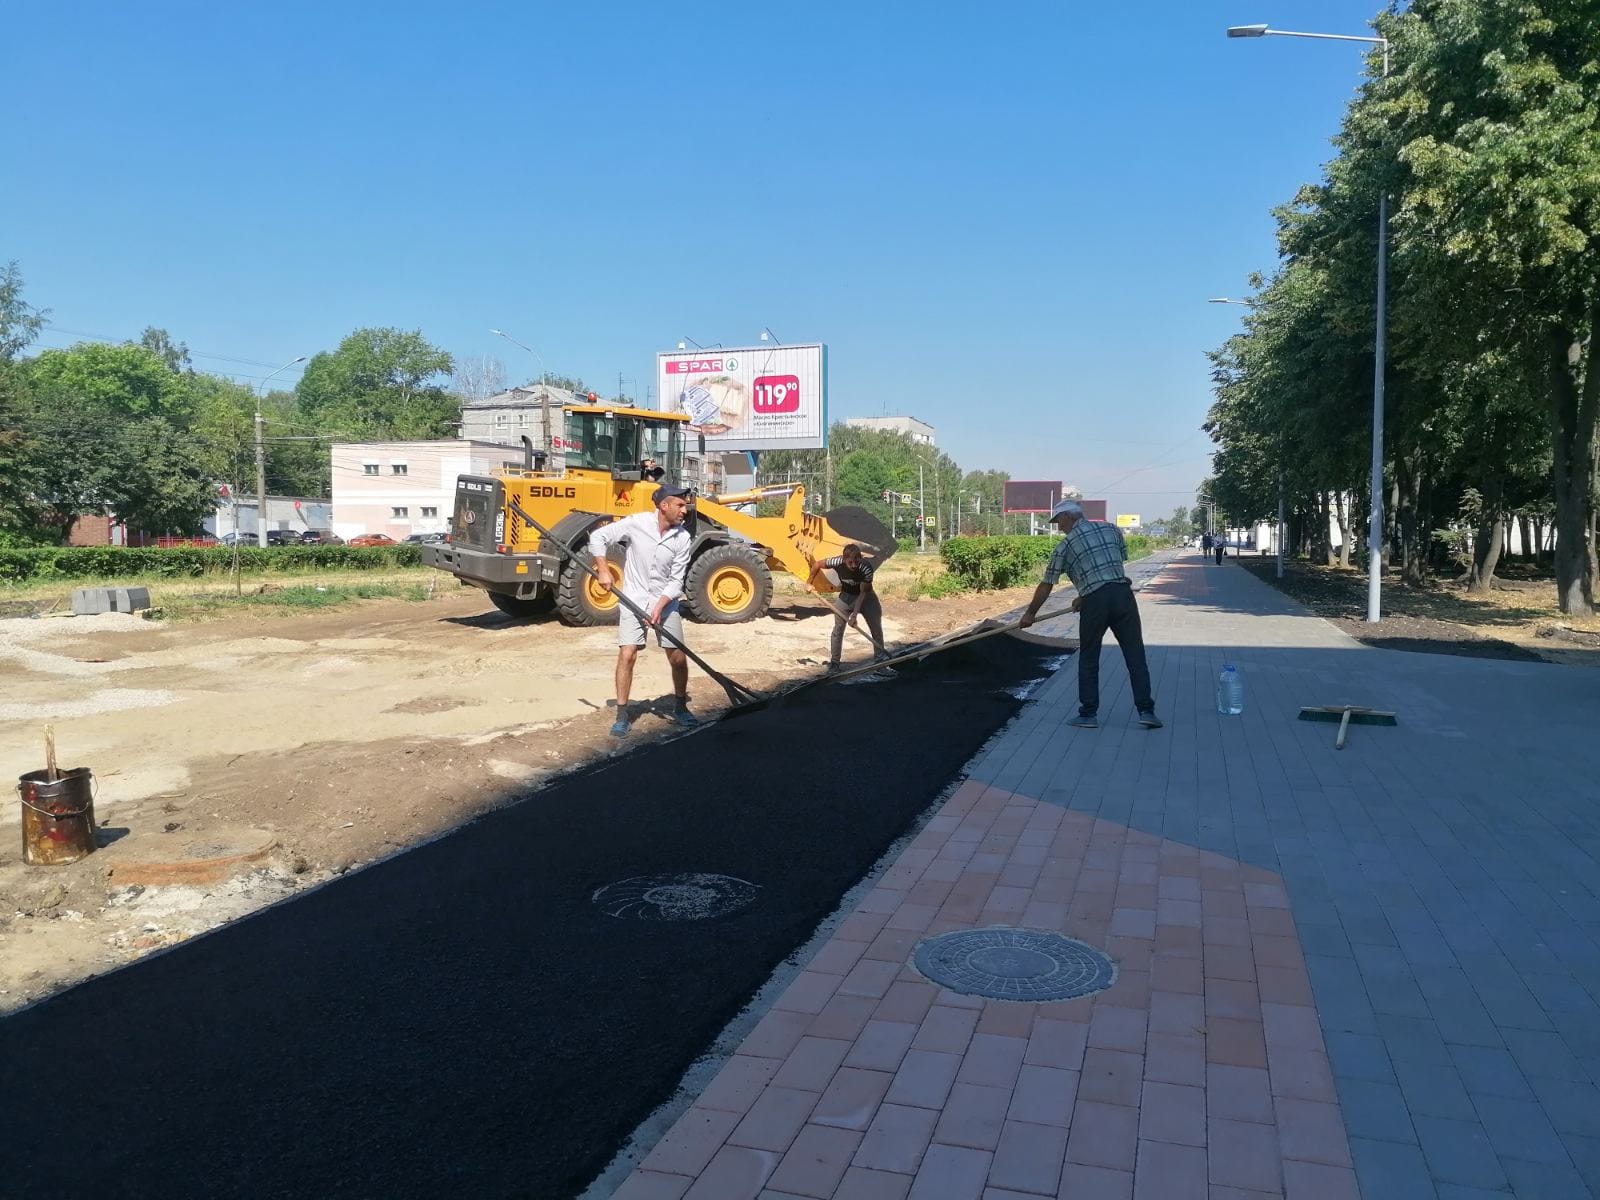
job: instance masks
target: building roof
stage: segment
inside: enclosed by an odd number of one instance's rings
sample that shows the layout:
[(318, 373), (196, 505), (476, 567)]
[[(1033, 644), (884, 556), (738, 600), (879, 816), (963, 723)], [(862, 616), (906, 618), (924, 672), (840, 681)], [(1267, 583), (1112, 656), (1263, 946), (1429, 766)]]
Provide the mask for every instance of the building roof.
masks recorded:
[(553, 385), (545, 386), (537, 382), (533, 382), (506, 390), (478, 400), (469, 400), (463, 403), (462, 410), (537, 407), (541, 405), (543, 392), (548, 391), (551, 405), (562, 406), (579, 403), (579, 397), (567, 389)]

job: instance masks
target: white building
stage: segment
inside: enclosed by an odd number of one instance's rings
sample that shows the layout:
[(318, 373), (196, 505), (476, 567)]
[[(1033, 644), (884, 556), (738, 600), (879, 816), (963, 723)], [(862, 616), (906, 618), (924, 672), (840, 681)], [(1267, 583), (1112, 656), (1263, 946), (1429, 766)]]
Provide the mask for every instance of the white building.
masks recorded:
[[(267, 530), (285, 530), (299, 533), (333, 528), (331, 502), (325, 499), (267, 495), (265, 499)], [(216, 512), (204, 520), (203, 527), (207, 533), (219, 539), (231, 533), (239, 532), (255, 538), (259, 534), (257, 517), (259, 505), (255, 494), (220, 499)]]
[(916, 418), (908, 416), (887, 416), (879, 417), (849, 418), (844, 423), (849, 426), (908, 435), (917, 444), (931, 446), (935, 445), (936, 432), (934, 427)]
[(414, 533), (447, 532), (453, 511), (457, 478), (462, 475), (486, 475), (505, 464), (522, 465), (523, 455), (504, 444), (475, 440), (362, 443), (336, 443), (331, 447), (332, 483), (332, 530), (345, 540), (362, 534), (383, 533), (399, 541)]
[(531, 439), (536, 449), (546, 450), (544, 434), (545, 397), (547, 393), (551, 436), (557, 453), (552, 457), (558, 460), (561, 449), (565, 407), (570, 404), (587, 404), (589, 400), (561, 387), (531, 383), (463, 404), (460, 436), (464, 440), (521, 446), (520, 438), (525, 435)]

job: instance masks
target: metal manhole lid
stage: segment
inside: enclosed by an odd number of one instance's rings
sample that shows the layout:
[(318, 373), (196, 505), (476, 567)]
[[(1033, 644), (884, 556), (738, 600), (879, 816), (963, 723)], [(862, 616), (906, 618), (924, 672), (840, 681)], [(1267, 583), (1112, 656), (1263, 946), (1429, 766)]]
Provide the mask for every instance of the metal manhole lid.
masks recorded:
[(679, 873), (632, 877), (600, 888), (592, 894), (592, 900), (606, 914), (616, 918), (664, 922), (696, 921), (722, 916), (744, 907), (752, 902), (760, 890), (758, 886), (734, 877), (708, 873)]
[(930, 980), (956, 992), (996, 999), (1037, 1002), (1076, 998), (1109, 988), (1116, 979), (1116, 964), (1101, 950), (1055, 932), (1002, 927), (956, 931), (926, 938), (916, 948), (913, 960), (916, 969)]

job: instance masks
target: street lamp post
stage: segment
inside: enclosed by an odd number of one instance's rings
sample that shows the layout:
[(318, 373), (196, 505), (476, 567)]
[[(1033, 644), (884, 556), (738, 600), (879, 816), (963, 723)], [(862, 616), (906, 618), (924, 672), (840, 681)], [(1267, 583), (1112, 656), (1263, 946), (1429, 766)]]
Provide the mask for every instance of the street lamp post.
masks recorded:
[[(1381, 621), (1383, 450), (1384, 382), (1386, 355), (1386, 337), (1388, 205), (1386, 192), (1380, 187), (1378, 214), (1377, 277), (1372, 447), (1369, 518), (1369, 576), (1367, 622), (1374, 623)], [(1390, 72), (1390, 42), (1384, 37), (1284, 31), (1258, 24), (1227, 28), (1228, 38), (1253, 38), (1279, 36), (1364, 43), (1381, 47), (1384, 78)]]
[[(254, 414), (254, 445), (257, 491), (257, 532), (258, 546), (263, 547), (267, 546), (265, 466), (263, 431), (264, 420), (261, 410), (261, 400), (264, 396), (265, 386), (272, 378), (293, 366), (306, 361), (306, 356), (300, 356), (274, 370), (258, 384), (256, 410)], [(236, 544), (238, 539), (237, 507), (235, 504), (234, 531)]]
[(553, 461), (553, 444), (548, 386), (548, 374), (541, 356), (531, 348), (500, 329), (490, 329), (491, 334), (501, 337), (531, 354), (536, 360), (541, 370), (541, 418), (543, 438), (543, 448), (547, 456), (552, 456), (546, 461)]

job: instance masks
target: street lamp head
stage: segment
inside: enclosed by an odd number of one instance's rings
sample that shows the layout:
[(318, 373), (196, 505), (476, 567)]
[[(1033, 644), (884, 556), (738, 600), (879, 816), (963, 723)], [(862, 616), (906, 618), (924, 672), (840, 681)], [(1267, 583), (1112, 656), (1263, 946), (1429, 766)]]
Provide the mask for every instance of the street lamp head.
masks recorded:
[(294, 365), (308, 361), (307, 360), (307, 356), (300, 356), (293, 360), (290, 365)]
[(677, 344), (677, 349), (681, 351), (687, 349), (685, 341), (679, 341)]
[(489, 332), (493, 335), (505, 337), (506, 336), (502, 330), (496, 329), (490, 329)]
[(1229, 38), (1253, 38), (1266, 36), (1269, 32), (1269, 26), (1265, 24), (1249, 25), (1228, 27), (1225, 35)]

